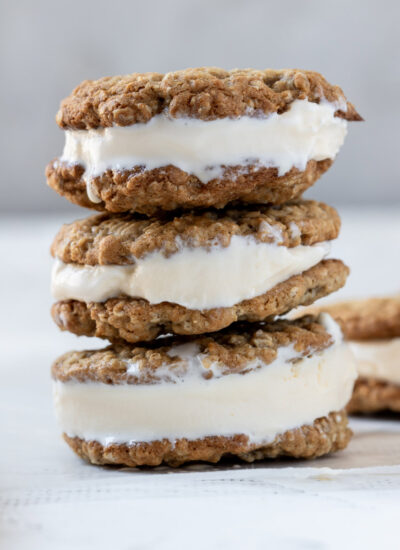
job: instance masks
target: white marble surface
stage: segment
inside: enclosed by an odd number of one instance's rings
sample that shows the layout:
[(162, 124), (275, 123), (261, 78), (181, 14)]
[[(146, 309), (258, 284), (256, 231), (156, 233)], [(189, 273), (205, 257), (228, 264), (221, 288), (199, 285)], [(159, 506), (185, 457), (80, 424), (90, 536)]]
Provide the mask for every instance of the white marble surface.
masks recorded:
[[(352, 421), (355, 437), (347, 450), (334, 456), (311, 462), (284, 461), (244, 466), (237, 463), (214, 467), (190, 466), (176, 472), (166, 468), (138, 470), (96, 468), (86, 465), (73, 455), (61, 440), (53, 418), (49, 367), (54, 357), (69, 349), (99, 346), (100, 342), (61, 333), (53, 325), (48, 313), (51, 301), (48, 291), (50, 262), (48, 247), (62, 220), (54, 215), (40, 218), (4, 218), (0, 220), (0, 250), (2, 261), (0, 273), (0, 344), (1, 348), (0, 421), (1, 448), (0, 459), (0, 547), (8, 549), (117, 549), (238, 548), (320, 549), (337, 548), (397, 548), (397, 520), (400, 509), (400, 424), (395, 417)], [(400, 207), (387, 210), (342, 210), (343, 228), (341, 237), (334, 247), (334, 255), (345, 260), (353, 270), (348, 285), (336, 296), (347, 297), (400, 291)]]

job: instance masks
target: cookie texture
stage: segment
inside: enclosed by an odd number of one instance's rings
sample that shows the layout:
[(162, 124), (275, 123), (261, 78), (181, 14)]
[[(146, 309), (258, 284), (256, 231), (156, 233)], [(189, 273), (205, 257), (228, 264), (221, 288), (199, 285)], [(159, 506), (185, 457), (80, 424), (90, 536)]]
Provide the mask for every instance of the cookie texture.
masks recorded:
[(347, 411), (351, 414), (366, 414), (384, 411), (400, 412), (400, 386), (389, 382), (383, 381), (373, 378), (359, 377), (356, 381), (354, 388), (352, 397), (347, 407)]
[(46, 176), (48, 185), (61, 195), (77, 205), (100, 211), (119, 212), (129, 211), (149, 215), (178, 209), (205, 208), (211, 207), (222, 208), (236, 200), (245, 203), (280, 204), (299, 197), (331, 166), (333, 160), (327, 159), (320, 161), (309, 160), (304, 172), (294, 168), (282, 176), (278, 176), (278, 169), (274, 167), (261, 167), (257, 165), (227, 167), (223, 168), (222, 175), (204, 184), (196, 176), (171, 165), (146, 171), (143, 166), (137, 166), (129, 170), (118, 171), (110, 169), (91, 179), (90, 185), (93, 192), (101, 202), (95, 203), (90, 200), (87, 193), (87, 185), (84, 179), (84, 166), (77, 164), (71, 164), (55, 159), (46, 167)]
[(344, 335), (347, 340), (363, 341), (368, 340), (375, 340), (400, 337), (400, 295), (395, 296), (371, 298), (363, 300), (357, 300), (342, 302), (318, 308), (312, 308), (312, 312), (323, 311), (328, 312), (340, 325)]
[[(183, 338), (172, 336), (155, 340), (151, 342), (135, 346), (124, 343), (119, 343), (101, 350), (77, 351), (68, 352), (56, 360), (52, 367), (52, 377), (63, 382), (74, 380), (81, 382), (92, 381), (107, 384), (140, 384), (157, 383), (169, 376), (184, 376), (188, 367), (184, 349), (181, 345), (190, 343), (203, 358), (198, 366), (206, 380), (213, 377), (213, 372), (210, 366), (217, 363), (221, 375), (236, 373), (244, 374), (254, 368), (252, 364), (256, 358), (268, 365), (276, 359), (279, 348), (291, 345), (300, 356), (306, 357), (330, 347), (333, 342), (332, 337), (316, 317), (307, 316), (295, 321), (279, 321), (267, 323), (237, 324), (224, 331), (195, 338)], [(135, 364), (135, 373), (130, 368), (131, 364)]]
[(250, 112), (267, 114), (284, 112), (295, 99), (303, 99), (318, 103), (323, 99), (337, 104), (337, 115), (348, 120), (361, 120), (352, 103), (347, 102), (341, 89), (328, 83), (320, 73), (295, 69), (273, 70), (236, 69), (229, 71), (218, 68), (204, 67), (182, 70), (165, 74), (153, 73), (135, 73), (128, 75), (101, 78), (95, 81), (83, 81), (61, 104), (56, 120), (61, 128), (81, 130), (95, 129), (100, 127), (123, 126), (148, 122), (155, 114), (166, 113), (172, 117), (193, 117), (204, 120), (213, 120), (226, 117), (239, 117)]
[(352, 433), (348, 426), (346, 412), (331, 412), (328, 416), (315, 420), (313, 424), (290, 430), (276, 437), (272, 443), (261, 445), (251, 444), (247, 436), (242, 434), (229, 437), (213, 436), (195, 440), (179, 439), (173, 442), (165, 439), (148, 443), (137, 443), (133, 445), (115, 444), (104, 446), (96, 441), (86, 441), (77, 437), (72, 438), (64, 433), (64, 438), (77, 455), (93, 464), (102, 465), (121, 465), (130, 467), (143, 466), (157, 466), (163, 463), (173, 467), (179, 466), (187, 462), (200, 461), (215, 463), (223, 458), (236, 457), (247, 462), (282, 456), (310, 459), (345, 448), (350, 440)]
[(226, 248), (230, 243), (233, 236), (251, 236), (260, 242), (271, 243), (287, 247), (309, 245), (337, 238), (340, 228), (340, 219), (335, 209), (324, 204), (313, 201), (297, 201), (280, 207), (254, 206), (244, 209), (213, 210), (197, 213), (171, 214), (153, 218), (146, 218), (136, 215), (97, 215), (63, 226), (55, 238), (51, 248), (51, 254), (65, 263), (73, 263), (83, 265), (127, 265), (135, 263), (135, 258), (142, 258), (155, 250), (160, 251), (167, 257), (181, 249), (182, 245), (195, 248), (200, 247), (211, 249), (216, 243)]
[(132, 343), (151, 340), (160, 335), (171, 333), (184, 335), (199, 334), (218, 331), (238, 321), (257, 322), (272, 318), (277, 315), (281, 315), (300, 305), (308, 305), (322, 297), (341, 288), (345, 283), (349, 270), (340, 260), (324, 260), (301, 274), (293, 276), (262, 295), (239, 303), (231, 307), (202, 310), (191, 310), (179, 305), (167, 302), (152, 304), (143, 299), (137, 299), (124, 296), (110, 299), (100, 303), (92, 302), (86, 303), (74, 300), (59, 301), (54, 304), (51, 311), (53, 319), (61, 330), (67, 330), (78, 335), (95, 336), (113, 341), (122, 339)]

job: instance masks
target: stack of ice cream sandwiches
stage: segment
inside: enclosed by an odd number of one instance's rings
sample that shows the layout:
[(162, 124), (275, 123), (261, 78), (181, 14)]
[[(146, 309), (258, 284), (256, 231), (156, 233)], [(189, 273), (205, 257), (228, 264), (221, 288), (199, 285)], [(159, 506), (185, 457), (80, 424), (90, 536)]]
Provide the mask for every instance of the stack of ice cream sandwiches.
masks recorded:
[(65, 440), (77, 454), (95, 464), (148, 465), (176, 465), (195, 460), (216, 462), (225, 456), (237, 456), (247, 461), (284, 455), (307, 459), (345, 448), (351, 436), (345, 409), (351, 396), (356, 375), (355, 363), (338, 326), (327, 313), (288, 321), (281, 317), (297, 306), (308, 305), (344, 286), (349, 269), (338, 259), (328, 259), (331, 241), (339, 236), (340, 219), (333, 207), (300, 197), (331, 165), (345, 138), (348, 122), (362, 119), (339, 87), (330, 85), (319, 73), (297, 70), (232, 70), (201, 68), (163, 74), (134, 74), (83, 82), (61, 104), (56, 120), (67, 136), (63, 155), (47, 165), (47, 184), (74, 203), (102, 212), (62, 227), (51, 246), (55, 261), (52, 275), (53, 317), (60, 329), (110, 340), (105, 349), (64, 353), (53, 365), (55, 408)]

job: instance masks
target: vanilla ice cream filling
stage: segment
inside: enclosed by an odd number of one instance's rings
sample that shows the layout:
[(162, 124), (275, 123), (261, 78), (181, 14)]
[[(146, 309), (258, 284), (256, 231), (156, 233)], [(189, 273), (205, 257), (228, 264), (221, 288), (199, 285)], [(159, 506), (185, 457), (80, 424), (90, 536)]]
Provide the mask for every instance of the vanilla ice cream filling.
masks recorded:
[(329, 252), (331, 246), (327, 241), (309, 246), (301, 245), (290, 248), (273, 243), (261, 242), (252, 237), (234, 235), (227, 247), (217, 244), (209, 248), (182, 246), (177, 252), (166, 258), (160, 250), (152, 252), (141, 258), (135, 258), (135, 264), (122, 266), (117, 265), (83, 266), (75, 264), (65, 264), (57, 258), (52, 271), (52, 295), (57, 300), (67, 300), (71, 299), (87, 302), (101, 302), (113, 297), (124, 295), (148, 300), (152, 304), (171, 302), (192, 309), (209, 309), (219, 307), (230, 307), (246, 299), (261, 295), (285, 280), (310, 268), (320, 262)]
[(384, 381), (400, 385), (400, 337), (387, 340), (381, 340), (361, 342), (350, 342), (349, 345), (356, 359), (358, 372), (359, 376), (375, 378)]
[(109, 169), (119, 171), (128, 170), (139, 165), (148, 170), (173, 165), (188, 173), (195, 175), (204, 183), (221, 176), (223, 172), (223, 166), (245, 166), (256, 165), (277, 168), (279, 175), (283, 175), (293, 167), (304, 170), (309, 160), (333, 159), (342, 145), (347, 131), (347, 121), (335, 116), (338, 105), (322, 100), (319, 104), (303, 100), (295, 100), (287, 111), (281, 114), (274, 113), (267, 116), (245, 116), (205, 121), (194, 118), (174, 118), (164, 114), (155, 115), (146, 123), (139, 123), (124, 127), (115, 126), (108, 128), (84, 130), (67, 130), (65, 145), (61, 161), (84, 165), (89, 197), (93, 202), (99, 202), (90, 185), (90, 180)]
[(96, 382), (54, 381), (54, 396), (56, 413), (62, 431), (69, 436), (98, 441), (102, 444), (121, 443), (150, 442), (166, 438), (172, 441), (181, 438), (195, 439), (213, 435), (226, 436), (245, 433), (253, 443), (270, 442), (279, 434), (303, 425), (310, 425), (317, 419), (344, 408), (351, 396), (356, 373), (353, 356), (345, 343), (337, 342), (329, 348), (310, 357), (301, 358), (291, 345), (280, 349), (274, 362), (266, 364), (259, 360), (252, 362), (252, 370), (244, 374), (229, 374), (208, 379), (198, 375), (199, 367), (206, 357), (194, 349), (192, 355), (186, 353), (185, 361), (189, 362), (188, 375), (180, 380), (142, 385), (131, 384), (109, 385)]

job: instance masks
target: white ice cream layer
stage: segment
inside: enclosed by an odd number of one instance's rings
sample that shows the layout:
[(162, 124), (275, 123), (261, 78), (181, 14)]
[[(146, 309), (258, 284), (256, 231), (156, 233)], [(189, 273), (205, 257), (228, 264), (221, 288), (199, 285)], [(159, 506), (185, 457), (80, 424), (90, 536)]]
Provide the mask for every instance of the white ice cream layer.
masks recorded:
[(347, 345), (343, 343), (337, 343), (326, 350), (307, 358), (303, 358), (294, 363), (289, 360), (299, 356), (291, 347), (280, 349), (276, 360), (268, 365), (258, 360), (252, 365), (254, 369), (245, 374), (230, 374), (209, 379), (193, 375), (204, 358), (195, 349), (192, 356), (186, 354), (190, 375), (180, 381), (141, 385), (128, 384), (110, 385), (94, 382), (54, 381), (54, 394), (56, 413), (62, 430), (69, 436), (98, 441), (104, 445), (112, 443), (128, 443), (183, 438), (194, 439), (212, 435), (230, 436), (236, 434), (247, 434), (252, 442), (270, 442), (277, 435), (305, 424), (312, 424), (315, 419), (340, 410), (346, 405), (351, 395), (356, 374), (354, 359)]
[(389, 340), (360, 342), (351, 342), (349, 345), (356, 358), (359, 376), (376, 378), (376, 379), (400, 385), (400, 338), (394, 338)]
[(73, 299), (86, 302), (100, 302), (124, 294), (132, 297), (143, 298), (154, 304), (166, 301), (178, 304), (191, 309), (209, 309), (217, 307), (230, 307), (244, 300), (259, 296), (290, 277), (306, 270), (319, 263), (329, 252), (330, 246), (327, 241), (309, 246), (302, 245), (290, 248), (273, 243), (263, 243), (251, 237), (233, 236), (229, 245), (225, 247), (218, 244), (209, 250), (200, 247), (194, 248), (182, 246), (179, 251), (167, 258), (161, 251), (155, 251), (142, 258), (135, 259), (135, 264), (126, 266), (107, 265), (95, 266), (82, 266), (75, 264), (66, 264), (57, 259), (52, 270), (52, 295), (57, 300)]
[[(278, 168), (279, 175), (283, 175), (293, 167), (304, 170), (309, 160), (333, 159), (342, 145), (347, 131), (347, 121), (334, 116), (338, 106), (325, 101), (318, 104), (304, 100), (295, 100), (284, 114), (274, 113), (268, 116), (242, 116), (238, 118), (225, 118), (209, 121), (192, 118), (173, 118), (163, 114), (155, 116), (148, 122), (135, 124), (125, 127), (115, 127), (86, 130), (66, 130), (66, 141), (61, 161), (82, 164), (86, 168), (85, 177), (88, 183), (88, 193), (91, 193), (90, 180), (108, 169), (125, 170), (140, 165), (149, 170), (169, 165), (173, 165), (197, 177), (204, 183), (222, 175), (222, 166), (246, 166), (254, 164)], [(98, 201), (97, 197), (90, 194), (91, 200)]]

